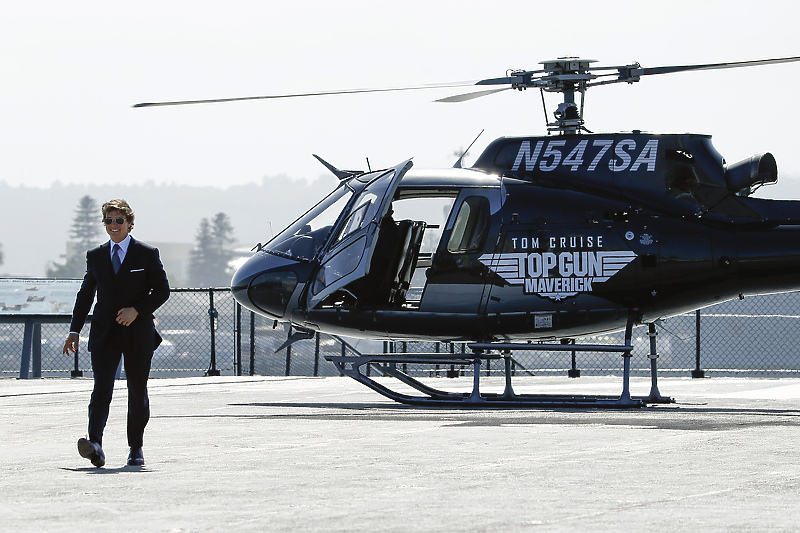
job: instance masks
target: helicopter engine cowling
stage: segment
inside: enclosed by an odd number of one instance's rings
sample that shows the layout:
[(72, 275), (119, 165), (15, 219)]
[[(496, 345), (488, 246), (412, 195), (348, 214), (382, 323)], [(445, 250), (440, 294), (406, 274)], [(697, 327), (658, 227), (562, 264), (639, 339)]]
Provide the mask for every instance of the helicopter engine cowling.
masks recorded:
[(777, 182), (777, 166), (775, 158), (770, 152), (758, 154), (749, 158), (727, 166), (725, 173), (725, 177), (728, 187), (733, 192), (749, 191), (753, 186), (758, 186)]

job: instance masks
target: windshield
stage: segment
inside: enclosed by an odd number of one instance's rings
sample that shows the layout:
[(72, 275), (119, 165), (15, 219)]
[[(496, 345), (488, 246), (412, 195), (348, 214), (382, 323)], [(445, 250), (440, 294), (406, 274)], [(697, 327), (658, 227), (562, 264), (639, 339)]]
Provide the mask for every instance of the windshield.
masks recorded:
[(340, 214), (352, 196), (352, 191), (346, 187), (340, 187), (265, 245), (264, 250), (288, 256), (296, 259), (307, 260), (313, 259), (319, 250), (323, 246)]

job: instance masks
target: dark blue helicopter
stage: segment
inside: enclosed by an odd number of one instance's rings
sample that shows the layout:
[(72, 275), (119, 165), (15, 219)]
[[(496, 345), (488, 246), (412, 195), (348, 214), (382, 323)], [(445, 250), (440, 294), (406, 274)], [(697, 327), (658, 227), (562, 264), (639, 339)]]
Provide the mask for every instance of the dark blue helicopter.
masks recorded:
[[(544, 62), (541, 70), (510, 72), (507, 77), (480, 81), (476, 85), (500, 86), (441, 100), (455, 103), (502, 90), (535, 88), (565, 95), (543, 137), (504, 137), (491, 142), (471, 168), (417, 171), (408, 160), (388, 169), (366, 172), (341, 170), (321, 160), (341, 181), (333, 192), (258, 250), (233, 276), (231, 291), (238, 302), (259, 314), (293, 324), (289, 342), (309, 337), (315, 331), (370, 338), (469, 342), (470, 354), (369, 355), (330, 358), (342, 372), (399, 402), (459, 406), (578, 405), (637, 406), (648, 402), (671, 401), (658, 395), (653, 360), (653, 390), (647, 399), (631, 399), (628, 389), (631, 328), (636, 324), (650, 324), (652, 337), (657, 320), (744, 295), (800, 289), (800, 202), (751, 198), (754, 189), (777, 181), (777, 164), (768, 152), (731, 165), (714, 149), (709, 135), (633, 133), (593, 134), (583, 126), (583, 97), (589, 86), (638, 81), (643, 75), (799, 61), (799, 57), (766, 60), (644, 69), (637, 64), (615, 67), (592, 67), (593, 60), (565, 58)], [(514, 394), (510, 377), (513, 350), (615, 351), (624, 355), (624, 383), (621, 397), (550, 397)], [(434, 389), (397, 369), (398, 362), (475, 366), (475, 383), (471, 393), (452, 393)], [(506, 364), (506, 388), (503, 394), (486, 394), (479, 391), (479, 368), (485, 359), (503, 359)], [(570, 344), (568, 338), (626, 329), (626, 343), (619, 346)], [(392, 391), (361, 370), (370, 366), (423, 392), (422, 398)], [(236, 100), (231, 99), (139, 105), (159, 105)]]

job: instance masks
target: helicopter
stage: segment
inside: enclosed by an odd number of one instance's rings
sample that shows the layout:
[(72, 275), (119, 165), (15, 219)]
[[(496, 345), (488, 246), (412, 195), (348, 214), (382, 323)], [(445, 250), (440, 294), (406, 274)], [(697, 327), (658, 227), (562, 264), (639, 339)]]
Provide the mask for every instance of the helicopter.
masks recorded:
[[(539, 70), (509, 70), (504, 77), (469, 82), (388, 89), (360, 90), (137, 104), (141, 107), (472, 85), (473, 91), (438, 100), (442, 102), (462, 102), (507, 90), (539, 89), (544, 103), (544, 93), (560, 93), (564, 98), (546, 122), (547, 136), (500, 137), (489, 144), (471, 166), (464, 169), (461, 157), (451, 169), (417, 170), (410, 159), (384, 170), (341, 170), (315, 155), (339, 180), (337, 188), (267, 243), (261, 244), (233, 276), (230, 289), (237, 302), (260, 315), (292, 324), (287, 344), (311, 337), (316, 332), (388, 340), (422, 340), (466, 343), (470, 354), (368, 354), (328, 357), (342, 373), (394, 400), (408, 404), (459, 407), (507, 407), (554, 406), (633, 407), (674, 401), (657, 391), (656, 321), (738, 297), (800, 289), (800, 201), (753, 198), (756, 188), (777, 182), (777, 163), (769, 152), (730, 165), (714, 147), (710, 135), (642, 132), (592, 133), (584, 123), (585, 93), (593, 86), (638, 82), (645, 76), (696, 70), (738, 68), (800, 61), (800, 57), (721, 63), (643, 68), (638, 63), (609, 67), (595, 66), (596, 60), (566, 57), (541, 62)], [(512, 385), (513, 350), (617, 352), (623, 356), (623, 390), (619, 396), (567, 396), (516, 394)], [(456, 393), (432, 388), (401, 370), (403, 363), (473, 366), (473, 390)], [(648, 397), (632, 398), (629, 388), (632, 327), (639, 324), (649, 325), (652, 388)], [(505, 390), (500, 394), (480, 391), (480, 365), (495, 358), (505, 363)], [(624, 345), (579, 345), (573, 338), (625, 330)], [(370, 377), (372, 368), (421, 392), (419, 396), (396, 391)]]

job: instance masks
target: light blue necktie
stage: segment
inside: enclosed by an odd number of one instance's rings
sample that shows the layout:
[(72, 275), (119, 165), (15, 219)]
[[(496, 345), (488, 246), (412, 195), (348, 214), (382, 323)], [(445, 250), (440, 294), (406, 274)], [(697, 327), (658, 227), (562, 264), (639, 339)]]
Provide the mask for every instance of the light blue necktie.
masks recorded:
[(120, 249), (120, 245), (115, 243), (113, 247), (112, 259), (111, 260), (113, 269), (115, 274), (117, 274), (120, 268), (121, 264), (120, 258), (118, 254)]

